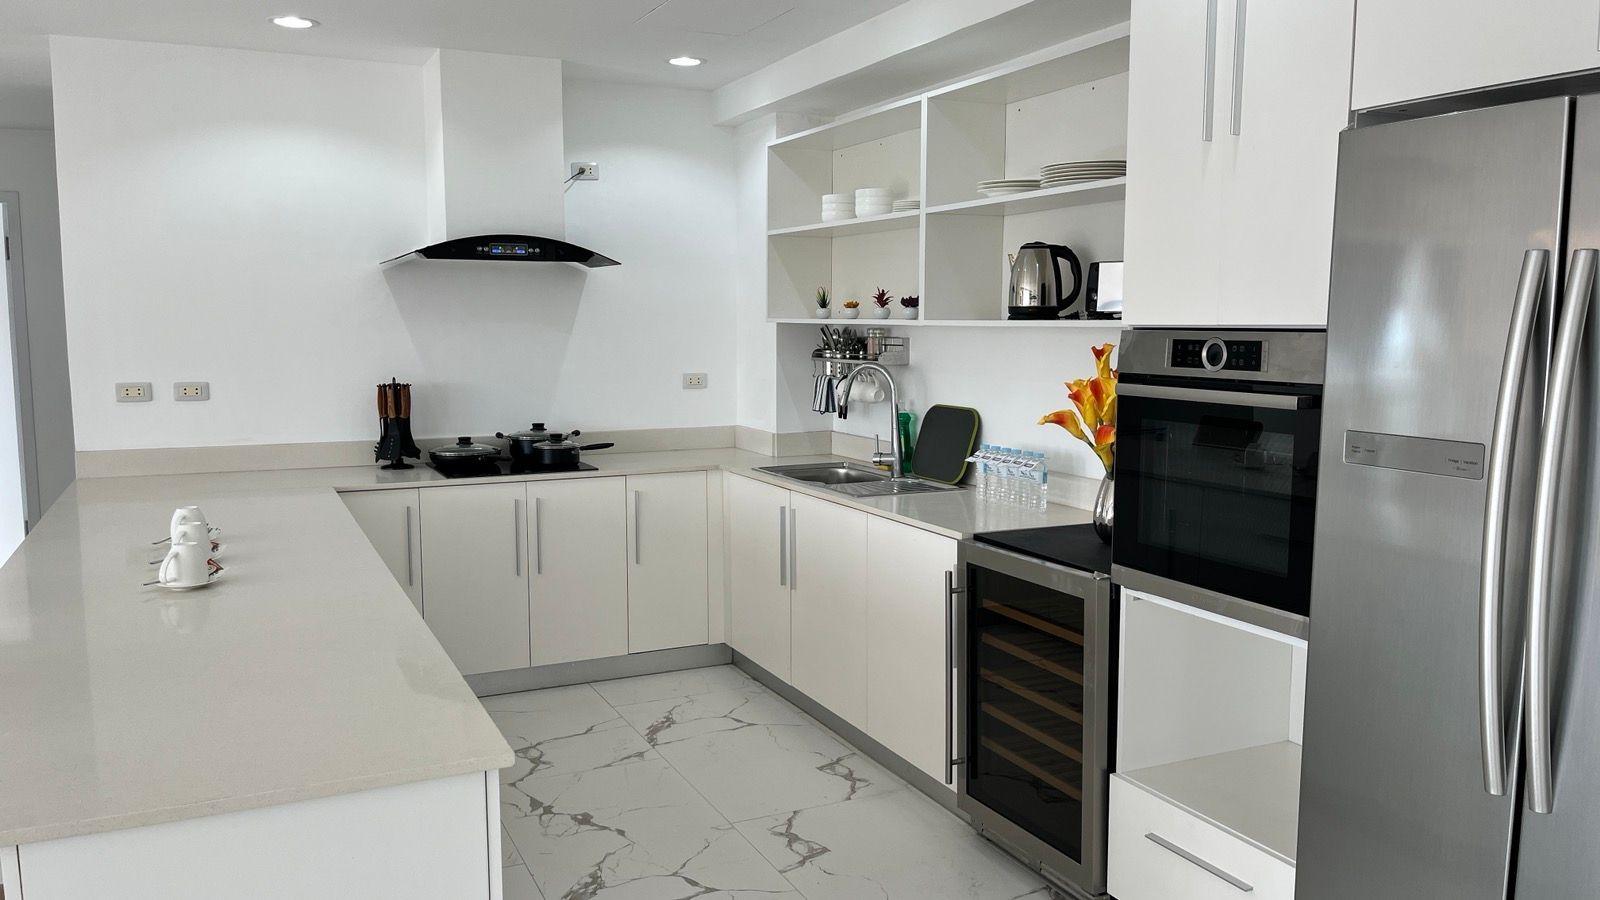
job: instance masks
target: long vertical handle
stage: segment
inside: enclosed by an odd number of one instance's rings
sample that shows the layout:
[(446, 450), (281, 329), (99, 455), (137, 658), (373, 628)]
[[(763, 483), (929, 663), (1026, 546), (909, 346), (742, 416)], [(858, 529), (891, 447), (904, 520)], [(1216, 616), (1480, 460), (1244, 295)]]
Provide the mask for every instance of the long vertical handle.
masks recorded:
[(542, 574), (542, 525), (541, 506), (542, 498), (534, 497), (532, 503), (533, 521), (531, 539), (533, 547), (534, 570), (535, 574)]
[(1487, 493), (1482, 544), (1480, 578), (1479, 661), (1480, 735), (1485, 789), (1490, 795), (1505, 796), (1507, 772), (1501, 650), (1502, 637), (1504, 561), (1512, 459), (1526, 366), (1550, 251), (1532, 248), (1524, 253), (1512, 311), (1497, 397), (1487, 465)]
[(522, 508), (520, 499), (513, 498), (513, 528), (514, 564), (515, 575), (519, 577), (522, 575)]
[(779, 539), (779, 580), (780, 586), (788, 586), (788, 554), (787, 511), (786, 507), (780, 505), (778, 509)]
[(792, 591), (797, 588), (797, 565), (798, 547), (797, 510), (792, 505), (789, 510), (789, 521), (788, 538), (789, 542), (788, 561), (789, 569), (788, 584)]
[(413, 530), (412, 525), (413, 510), (409, 503), (405, 508), (405, 546), (408, 586), (414, 586), (415, 582), (414, 571), (413, 542), (412, 537)]
[(641, 492), (636, 489), (633, 493), (634, 533), (634, 559), (635, 565), (642, 565), (641, 537)]
[(955, 605), (955, 596), (964, 591), (955, 587), (955, 570), (946, 570), (944, 574), (944, 621), (947, 632), (945, 643), (945, 661), (943, 674), (944, 686), (944, 714), (945, 718), (944, 749), (945, 768), (944, 785), (954, 785), (954, 768), (958, 761), (954, 748), (954, 700), (952, 679), (955, 667), (955, 643), (957, 632), (954, 619)]
[(1245, 61), (1246, 15), (1247, 0), (1235, 0), (1235, 29), (1233, 52), (1233, 77), (1231, 89), (1231, 118), (1230, 131), (1233, 136), (1241, 135), (1242, 113), (1242, 93)]
[(1213, 122), (1215, 102), (1215, 88), (1218, 0), (1207, 0), (1207, 11), (1206, 36), (1202, 90), (1202, 114), (1201, 141), (1210, 142), (1213, 137)]
[(1528, 763), (1528, 808), (1536, 814), (1549, 814), (1553, 808), (1553, 786), (1549, 630), (1551, 582), (1557, 492), (1571, 399), (1587, 312), (1592, 294), (1600, 249), (1575, 250), (1552, 355), (1536, 485), (1527, 607), (1527, 634), (1526, 711)]

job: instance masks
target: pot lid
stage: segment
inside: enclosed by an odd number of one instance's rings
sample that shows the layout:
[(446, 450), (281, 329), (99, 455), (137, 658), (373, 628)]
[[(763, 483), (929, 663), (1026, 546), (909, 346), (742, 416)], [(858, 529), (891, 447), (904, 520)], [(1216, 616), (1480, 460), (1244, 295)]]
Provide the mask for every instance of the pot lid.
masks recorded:
[(547, 430), (544, 423), (533, 423), (530, 428), (531, 429), (497, 435), (503, 439), (520, 441), (529, 440), (542, 442), (549, 438), (550, 434)]
[(489, 445), (474, 442), (470, 436), (462, 436), (457, 438), (456, 444), (434, 448), (430, 452), (433, 456), (448, 459), (478, 459), (500, 455), (499, 448)]

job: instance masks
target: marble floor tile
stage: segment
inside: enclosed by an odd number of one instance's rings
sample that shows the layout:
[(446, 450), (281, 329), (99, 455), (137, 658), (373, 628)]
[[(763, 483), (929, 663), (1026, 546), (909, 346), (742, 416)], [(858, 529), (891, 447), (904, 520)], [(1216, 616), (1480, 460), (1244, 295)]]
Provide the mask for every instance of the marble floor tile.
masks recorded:
[[(565, 693), (541, 709), (490, 710), (490, 715), (514, 750), (517, 762), (501, 771), (502, 805), (526, 810), (529, 800), (519, 785), (529, 777), (573, 772), (633, 763), (653, 755), (647, 742), (620, 715), (591, 690), (586, 693)], [(540, 702), (534, 695), (545, 692), (516, 695), (525, 706)]]
[(674, 900), (678, 898), (799, 898), (793, 887), (663, 759), (644, 759), (636, 763), (563, 775), (543, 775), (526, 779), (521, 786), (532, 803), (524, 814), (508, 813), (504, 821), (546, 900)]
[(594, 709), (596, 702), (605, 702), (590, 684), (579, 684), (517, 693), (498, 695), (481, 698), (480, 702), (485, 710), (492, 712), (540, 712), (553, 709), (586, 710)]
[(868, 799), (805, 809), (740, 823), (735, 827), (810, 900), (882, 900), (886, 898), (939, 898), (943, 900), (1003, 900), (1026, 897), (1030, 900), (1047, 900), (1049, 893), (1041, 879), (980, 837), (975, 832), (921, 793), (908, 790)]
[(870, 796), (903, 789), (902, 782), (846, 745), (781, 698), (761, 689), (742, 689), (622, 706), (617, 709), (721, 814), (734, 821)]
[(502, 825), (501, 845), (502, 853), (502, 867), (523, 866), (523, 860), (519, 851)]
[(608, 702), (615, 706), (689, 696), (723, 690), (765, 690), (754, 680), (734, 666), (724, 665), (593, 683), (593, 688)]
[(505, 867), (502, 872), (503, 888), (503, 900), (544, 900), (543, 895), (529, 871), (521, 865)]

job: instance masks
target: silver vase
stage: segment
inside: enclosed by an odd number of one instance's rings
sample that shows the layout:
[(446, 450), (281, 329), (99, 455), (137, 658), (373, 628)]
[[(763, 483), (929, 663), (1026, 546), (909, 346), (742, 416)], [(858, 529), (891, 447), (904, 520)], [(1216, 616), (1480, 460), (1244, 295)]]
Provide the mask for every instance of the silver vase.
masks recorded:
[(1114, 508), (1114, 475), (1108, 472), (1103, 478), (1097, 491), (1093, 509), (1093, 522), (1097, 535), (1107, 544), (1111, 543), (1113, 530)]

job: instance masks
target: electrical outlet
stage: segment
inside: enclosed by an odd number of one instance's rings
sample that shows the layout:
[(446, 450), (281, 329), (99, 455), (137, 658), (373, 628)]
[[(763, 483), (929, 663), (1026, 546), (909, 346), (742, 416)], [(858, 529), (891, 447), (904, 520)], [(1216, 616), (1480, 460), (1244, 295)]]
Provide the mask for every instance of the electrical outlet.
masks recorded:
[(682, 386), (684, 390), (699, 389), (705, 389), (707, 386), (707, 375), (704, 373), (685, 373), (682, 377)]
[(149, 402), (153, 399), (152, 383), (147, 382), (115, 383), (116, 401), (122, 403)]
[(598, 163), (592, 162), (572, 162), (570, 172), (571, 180), (584, 181), (599, 181), (599, 170)]
[(174, 399), (178, 401), (189, 402), (206, 401), (210, 399), (210, 390), (208, 382), (194, 381), (196, 382), (178, 382), (174, 384)]

